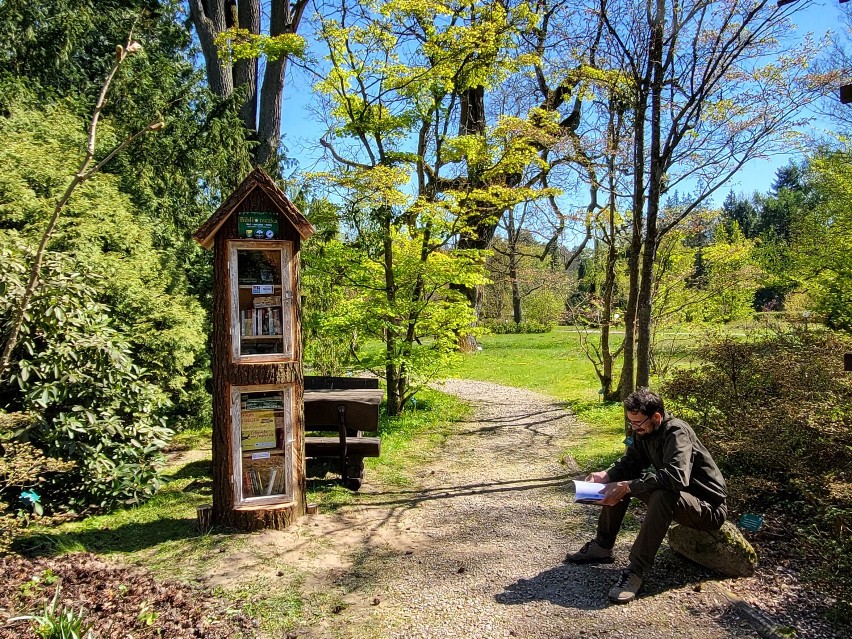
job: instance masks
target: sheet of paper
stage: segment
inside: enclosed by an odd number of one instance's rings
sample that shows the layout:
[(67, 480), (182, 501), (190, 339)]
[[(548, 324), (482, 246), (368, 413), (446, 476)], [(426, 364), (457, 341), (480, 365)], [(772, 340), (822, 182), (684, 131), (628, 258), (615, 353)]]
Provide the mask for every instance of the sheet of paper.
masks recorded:
[(578, 480), (573, 480), (575, 487), (575, 502), (582, 503), (590, 503), (595, 504), (600, 502), (604, 496), (599, 492), (604, 488), (605, 484), (599, 483), (582, 481)]

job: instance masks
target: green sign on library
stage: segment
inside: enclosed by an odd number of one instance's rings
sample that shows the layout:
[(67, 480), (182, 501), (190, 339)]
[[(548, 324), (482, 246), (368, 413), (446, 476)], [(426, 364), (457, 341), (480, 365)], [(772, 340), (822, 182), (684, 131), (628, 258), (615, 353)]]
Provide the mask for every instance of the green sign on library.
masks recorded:
[(274, 239), (278, 237), (279, 233), (279, 226), (278, 217), (275, 213), (259, 212), (243, 212), (238, 215), (238, 233), (241, 238), (252, 239)]

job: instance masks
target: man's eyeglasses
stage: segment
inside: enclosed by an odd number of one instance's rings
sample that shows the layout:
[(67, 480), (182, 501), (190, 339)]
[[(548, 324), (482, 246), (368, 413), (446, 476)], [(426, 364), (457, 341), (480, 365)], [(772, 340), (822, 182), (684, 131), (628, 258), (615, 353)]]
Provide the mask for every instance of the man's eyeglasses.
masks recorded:
[(644, 420), (638, 421), (634, 421), (629, 419), (625, 420), (630, 424), (632, 428), (637, 429), (644, 425), (647, 421), (651, 419), (651, 416), (646, 416)]

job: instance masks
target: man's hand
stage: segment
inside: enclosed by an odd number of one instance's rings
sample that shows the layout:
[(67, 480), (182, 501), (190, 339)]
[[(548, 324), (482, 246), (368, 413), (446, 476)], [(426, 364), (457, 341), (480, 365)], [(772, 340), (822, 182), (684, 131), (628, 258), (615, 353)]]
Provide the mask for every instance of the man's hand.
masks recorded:
[(598, 471), (590, 474), (586, 477), (585, 481), (589, 482), (602, 483), (609, 483), (609, 477), (606, 471)]
[(630, 487), (628, 482), (622, 481), (617, 482), (607, 483), (600, 493), (604, 495), (604, 499), (599, 503), (602, 505), (609, 506), (613, 506), (620, 502), (624, 497), (630, 494)]

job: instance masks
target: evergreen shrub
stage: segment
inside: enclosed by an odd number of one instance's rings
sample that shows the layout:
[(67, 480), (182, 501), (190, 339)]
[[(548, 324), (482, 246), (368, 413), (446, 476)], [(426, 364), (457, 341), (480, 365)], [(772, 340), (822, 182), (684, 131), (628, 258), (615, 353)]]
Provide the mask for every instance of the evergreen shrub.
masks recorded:
[[(10, 369), (0, 382), (0, 404), (11, 412), (25, 412), (33, 418), (16, 432), (18, 440), (28, 442), (47, 456), (76, 463), (70, 472), (46, 478), (42, 503), (47, 511), (96, 509), (138, 503), (153, 495), (159, 487), (162, 452), (173, 432), (165, 426), (164, 414), (169, 405), (165, 393), (151, 382), (147, 373), (133, 362), (130, 345), (111, 325), (107, 308), (98, 301), (97, 277), (66, 253), (48, 253), (43, 264), (41, 281), (28, 308)], [(8, 337), (11, 317), (21, 298), (32, 259), (28, 246), (9, 232), (0, 244), (0, 338)]]

